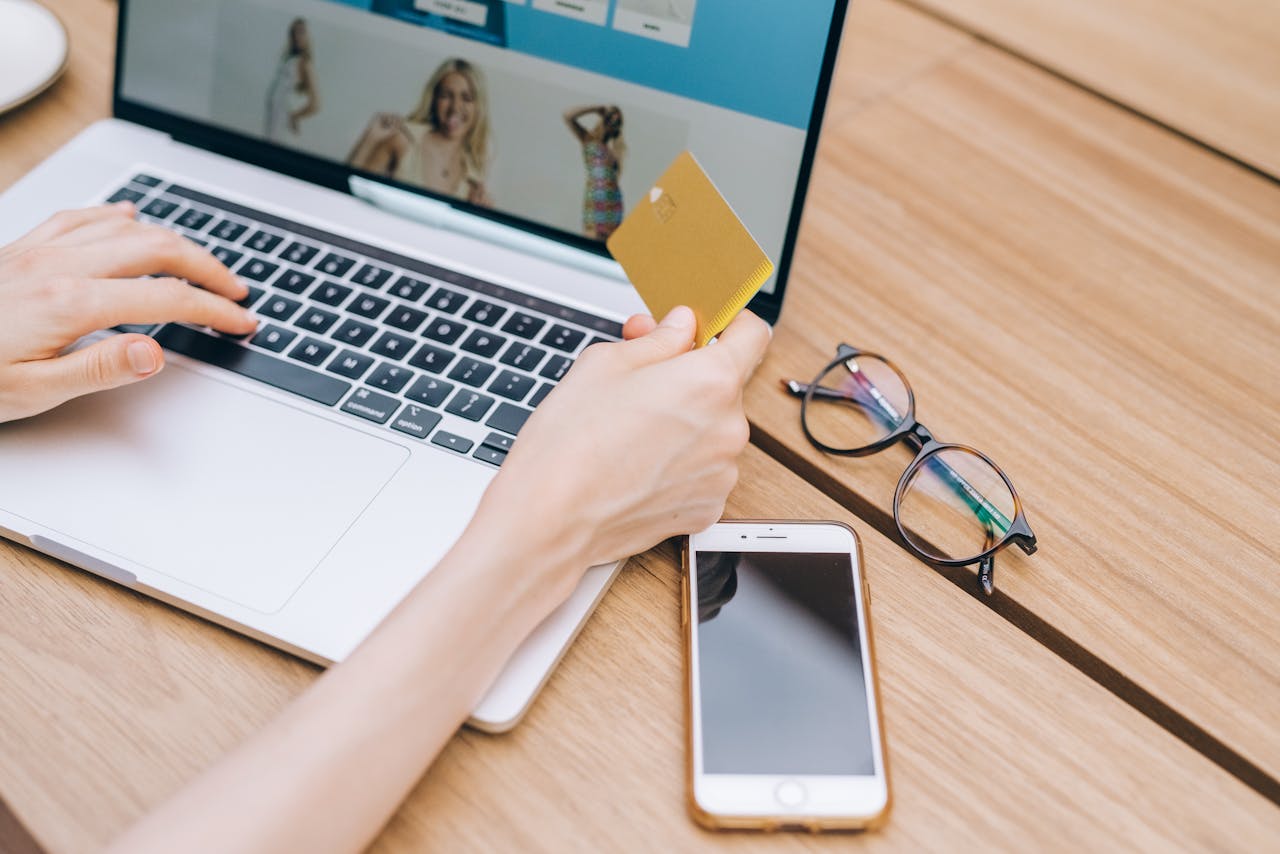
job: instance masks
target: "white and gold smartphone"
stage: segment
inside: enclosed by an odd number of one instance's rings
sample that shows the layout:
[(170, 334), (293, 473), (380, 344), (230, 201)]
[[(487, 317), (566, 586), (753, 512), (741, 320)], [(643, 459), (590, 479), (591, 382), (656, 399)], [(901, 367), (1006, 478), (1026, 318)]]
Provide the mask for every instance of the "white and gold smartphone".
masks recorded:
[(873, 828), (888, 816), (890, 791), (860, 543), (851, 528), (836, 522), (740, 521), (721, 523), (687, 539), (684, 557), (683, 619), (686, 627), (686, 706), (688, 737), (689, 809), (699, 823), (712, 828), (809, 829)]

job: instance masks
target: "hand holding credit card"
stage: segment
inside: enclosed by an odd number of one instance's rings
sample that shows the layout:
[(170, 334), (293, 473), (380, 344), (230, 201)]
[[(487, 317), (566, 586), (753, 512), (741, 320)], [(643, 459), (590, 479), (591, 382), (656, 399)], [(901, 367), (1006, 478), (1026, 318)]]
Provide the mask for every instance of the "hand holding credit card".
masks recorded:
[(703, 346), (720, 333), (740, 312), (774, 271), (774, 265), (694, 158), (687, 150), (676, 158), (645, 197), (632, 210), (607, 241), (608, 250), (623, 268), (653, 316), (659, 319), (677, 305), (692, 307), (698, 322), (696, 345)]

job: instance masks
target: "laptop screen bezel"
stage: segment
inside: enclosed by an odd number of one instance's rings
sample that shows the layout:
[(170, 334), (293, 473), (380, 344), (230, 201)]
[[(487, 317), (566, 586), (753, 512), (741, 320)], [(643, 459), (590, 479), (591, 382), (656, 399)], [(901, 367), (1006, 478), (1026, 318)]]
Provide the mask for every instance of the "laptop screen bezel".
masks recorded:
[[(322, 158), (128, 99), (122, 91), (129, 0), (119, 0), (112, 102), (113, 116), (169, 134), (172, 139), (350, 195), (350, 177), (357, 176), (408, 191), (480, 217), (609, 258), (602, 243), (498, 210), (483, 208), (335, 161)], [(798, 175), (781, 255), (777, 262), (776, 286), (771, 293), (759, 292), (748, 307), (772, 324), (779, 316), (797, 242), (804, 206), (847, 11), (848, 0), (835, 0)]]

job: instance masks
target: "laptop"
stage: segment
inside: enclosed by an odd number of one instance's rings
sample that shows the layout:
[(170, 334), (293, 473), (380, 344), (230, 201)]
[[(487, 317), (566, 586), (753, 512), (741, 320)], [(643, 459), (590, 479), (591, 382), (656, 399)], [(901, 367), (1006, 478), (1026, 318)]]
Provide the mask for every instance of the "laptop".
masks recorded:
[[(171, 228), (208, 248), (252, 288), (246, 304), (262, 319), (257, 334), (241, 339), (182, 324), (128, 328), (154, 336), (168, 350), (166, 371), (143, 383), (74, 401), (43, 415), (0, 426), (0, 535), (319, 664), (342, 660), (452, 546), (529, 416), (590, 345), (620, 338), (623, 319), (644, 308), (602, 242), (677, 153), (691, 149), (778, 266), (751, 308), (772, 323), (779, 314), (846, 6), (843, 0), (784, 5), (744, 0), (120, 0), (112, 118), (92, 125), (0, 197), (0, 242), (9, 242), (57, 210), (129, 198), (143, 219)], [(496, 732), (515, 726), (619, 570), (620, 563), (590, 568), (573, 595), (529, 637), (473, 712), (471, 725)]]

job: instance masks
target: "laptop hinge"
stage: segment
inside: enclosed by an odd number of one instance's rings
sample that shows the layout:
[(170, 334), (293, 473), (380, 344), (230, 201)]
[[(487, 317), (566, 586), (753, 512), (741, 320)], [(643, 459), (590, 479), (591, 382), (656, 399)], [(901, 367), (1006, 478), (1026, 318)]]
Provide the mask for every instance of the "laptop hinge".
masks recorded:
[(349, 176), (350, 192), (356, 197), (386, 212), (434, 227), (449, 230), (592, 274), (626, 282), (628, 278), (616, 262), (584, 251), (458, 210), (447, 203), (427, 198), (414, 193), (357, 176)]

